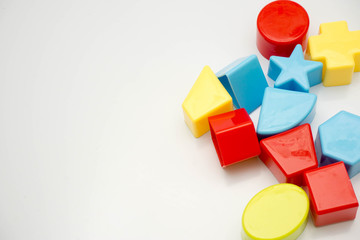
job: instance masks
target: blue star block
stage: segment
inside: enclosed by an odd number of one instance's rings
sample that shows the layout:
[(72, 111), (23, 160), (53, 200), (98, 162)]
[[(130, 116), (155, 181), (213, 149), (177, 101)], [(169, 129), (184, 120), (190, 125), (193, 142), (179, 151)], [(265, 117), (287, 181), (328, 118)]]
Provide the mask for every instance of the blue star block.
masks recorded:
[(360, 116), (355, 115), (345, 111), (341, 111), (319, 126), (318, 133), (315, 142), (315, 147), (317, 154), (318, 161), (320, 166), (328, 165), (336, 162), (343, 161), (348, 172), (350, 178), (360, 172)]
[(261, 139), (280, 133), (306, 123), (311, 123), (315, 114), (315, 108), (317, 96), (314, 94), (287, 90), (267, 87), (269, 88), (266, 88), (260, 113), (257, 129), (258, 137)]
[(322, 72), (323, 64), (320, 62), (305, 60), (304, 59), (302, 47), (299, 43), (294, 49), (290, 57), (289, 58), (285, 57), (271, 56), (270, 61), (268, 72), (268, 76), (275, 81), (274, 87), (289, 90), (305, 92), (309, 92), (310, 87), (321, 83), (322, 76)]
[(256, 55), (251, 55), (251, 56), (244, 58), (239, 59), (234, 62), (223, 69), (216, 74), (220, 81), (233, 99), (233, 103), (236, 109), (245, 108), (249, 114), (261, 105), (265, 89), (268, 85), (260, 64)]

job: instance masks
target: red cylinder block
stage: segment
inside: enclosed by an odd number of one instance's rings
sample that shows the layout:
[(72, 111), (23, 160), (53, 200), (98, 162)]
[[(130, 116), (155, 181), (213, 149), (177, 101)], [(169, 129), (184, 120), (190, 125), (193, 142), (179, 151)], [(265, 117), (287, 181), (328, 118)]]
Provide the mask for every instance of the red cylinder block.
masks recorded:
[(257, 39), (256, 41), (258, 49), (263, 56), (268, 59), (273, 55), (278, 56), (289, 57), (297, 44), (301, 44), (304, 51), (306, 47), (306, 42), (309, 25), (309, 17), (305, 9), (297, 3), (290, 1), (280, 0), (269, 3), (260, 12), (257, 19)]

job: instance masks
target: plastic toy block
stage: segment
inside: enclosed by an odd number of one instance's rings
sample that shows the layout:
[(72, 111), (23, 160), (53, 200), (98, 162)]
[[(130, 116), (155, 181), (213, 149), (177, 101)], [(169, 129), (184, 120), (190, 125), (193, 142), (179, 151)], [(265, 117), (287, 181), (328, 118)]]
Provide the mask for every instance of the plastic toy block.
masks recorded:
[(344, 221), (355, 219), (357, 210), (359, 205), (350, 180), (347, 173), (343, 162), (339, 162), (327, 166), (308, 171), (304, 176), (306, 184), (306, 190), (309, 195), (312, 215), (315, 226), (321, 226)]
[(353, 71), (357, 72), (360, 71), (360, 31), (349, 31), (347, 25), (346, 21), (340, 21), (336, 22), (324, 23), (320, 25), (320, 35), (309, 37), (307, 53), (307, 58), (315, 61), (319, 61), (323, 63), (323, 86), (334, 86), (350, 84), (351, 82)]
[(320, 62), (304, 60), (303, 51), (301, 45), (297, 44), (294, 50), (289, 58), (284, 57), (272, 56), (270, 57), (270, 61), (268, 73), (268, 76), (276, 81), (274, 87), (289, 90), (305, 92), (309, 92), (310, 87), (321, 83), (322, 77), (322, 63)]
[(309, 24), (309, 18), (305, 9), (295, 2), (284, 0), (280, 0), (269, 3), (260, 12), (257, 19), (257, 37), (256, 41), (258, 49), (263, 56), (268, 59), (273, 55), (287, 57), (289, 57), (291, 53), (297, 44), (301, 44), (305, 51), (306, 45), (306, 41)]
[(308, 93), (299, 92), (267, 87), (265, 91), (257, 128), (258, 137), (261, 139), (280, 133), (306, 123), (311, 123), (315, 114), (316, 95)]
[(304, 185), (303, 174), (306, 171), (317, 167), (318, 165), (311, 129), (309, 124), (305, 124), (295, 128), (268, 138), (261, 140), (260, 145), (261, 149), (261, 153), (259, 157), (275, 176), (280, 183), (292, 183), (300, 186)]
[(341, 161), (344, 162), (350, 178), (354, 176), (360, 172), (360, 117), (345, 111), (341, 111), (331, 118), (319, 126), (317, 137), (315, 143), (316, 150), (318, 159), (321, 167), (330, 164)]
[(209, 122), (212, 139), (221, 165), (223, 167), (260, 155), (260, 149), (259, 144), (253, 123), (245, 109), (241, 108), (234, 111), (229, 112), (210, 117), (209, 118)]
[(237, 60), (216, 74), (220, 81), (231, 96), (233, 100), (233, 103), (236, 108), (245, 108), (249, 114), (261, 105), (265, 89), (268, 85), (260, 64), (256, 55), (251, 55), (251, 56)]
[(301, 234), (307, 225), (307, 218), (309, 211), (309, 200), (305, 191), (301, 188), (295, 185), (286, 183), (274, 185), (261, 191), (252, 198), (247, 205), (243, 213), (242, 220), (243, 229), (242, 234), (242, 240), (281, 240), (279, 239), (293, 240), (297, 239)]
[(233, 110), (232, 101), (231, 97), (222, 85), (209, 66), (205, 66), (192, 88), (185, 99), (182, 105), (185, 121), (188, 126), (195, 137), (199, 137), (206, 133), (209, 129), (208, 118), (210, 116), (216, 115), (221, 113)]

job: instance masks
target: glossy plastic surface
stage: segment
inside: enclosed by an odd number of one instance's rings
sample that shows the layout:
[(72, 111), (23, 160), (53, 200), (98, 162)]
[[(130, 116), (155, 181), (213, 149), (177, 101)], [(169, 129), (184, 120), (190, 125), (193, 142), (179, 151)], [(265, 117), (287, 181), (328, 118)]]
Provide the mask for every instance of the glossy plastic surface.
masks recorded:
[(186, 123), (195, 137), (199, 137), (206, 133), (209, 130), (208, 117), (225, 112), (230, 111), (233, 109), (232, 101), (231, 97), (222, 85), (209, 66), (205, 66), (192, 88), (183, 102), (182, 106), (184, 113), (184, 118)]
[(360, 172), (360, 116), (355, 115), (345, 111), (341, 111), (331, 118), (319, 126), (316, 142), (316, 149), (321, 167), (322, 166), (330, 164), (340, 161), (344, 162), (350, 178), (354, 176)]
[(291, 53), (297, 44), (301, 44), (304, 50), (306, 47), (306, 39), (309, 26), (309, 18), (307, 13), (303, 7), (296, 3), (291, 1), (285, 1), (281, 0), (272, 2), (265, 6), (260, 12), (257, 19), (257, 45), (258, 49), (263, 56), (268, 59), (273, 55), (278, 56), (289, 57)]
[(284, 57), (272, 56), (270, 58), (269, 68), (268, 71), (268, 76), (276, 81), (274, 87), (289, 90), (305, 92), (309, 92), (310, 87), (321, 83), (322, 77), (322, 63), (320, 62), (304, 60), (304, 57), (301, 45), (297, 44), (294, 50), (289, 58)]
[(260, 155), (260, 150), (259, 144), (253, 123), (245, 109), (241, 108), (233, 111), (210, 117), (209, 118), (209, 122), (212, 138), (221, 166), (223, 167)]
[(309, 209), (309, 200), (304, 190), (297, 186), (292, 184), (283, 183), (271, 186), (263, 190), (254, 196), (247, 205), (244, 211), (242, 219), (243, 230), (242, 235), (242, 240), (277, 240), (281, 239), (292, 240), (296, 239), (302, 232), (306, 226)]
[(307, 123), (311, 123), (315, 114), (316, 95), (308, 93), (299, 92), (267, 87), (269, 88), (266, 88), (262, 105), (257, 128), (258, 135), (260, 139), (280, 133), (300, 125)]
[(303, 173), (308, 170), (315, 168), (317, 168), (318, 164), (316, 157), (315, 149), (311, 129), (309, 124), (305, 124), (295, 128), (268, 138), (261, 140), (260, 145), (261, 149), (261, 153), (259, 157), (271, 171), (280, 183), (292, 183), (300, 186), (304, 185), (303, 177)]
[(251, 55), (250, 57), (244, 58), (239, 59), (234, 62), (220, 71), (216, 74), (220, 81), (231, 96), (233, 100), (233, 103), (236, 108), (245, 108), (249, 114), (261, 105), (263, 99), (264, 91), (268, 85), (260, 64), (258, 59), (256, 55)]
[(349, 31), (347, 25), (346, 21), (340, 21), (336, 22), (324, 23), (320, 25), (320, 35), (309, 37), (307, 53), (307, 58), (315, 61), (319, 61), (323, 63), (323, 86), (334, 86), (350, 84), (352, 79), (353, 71), (357, 72), (360, 71), (360, 31)]
[(343, 162), (339, 162), (306, 172), (304, 176), (307, 188), (306, 189), (309, 194), (313, 219), (316, 226), (321, 226), (354, 219), (359, 205), (350, 180), (347, 173)]

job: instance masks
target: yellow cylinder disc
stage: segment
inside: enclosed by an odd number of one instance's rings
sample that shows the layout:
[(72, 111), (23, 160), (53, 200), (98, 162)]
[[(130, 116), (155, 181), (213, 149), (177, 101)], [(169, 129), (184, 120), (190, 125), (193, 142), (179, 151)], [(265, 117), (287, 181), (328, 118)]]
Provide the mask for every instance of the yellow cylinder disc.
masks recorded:
[(301, 188), (292, 184), (284, 183), (271, 186), (263, 190), (254, 196), (247, 205), (244, 211), (242, 219), (243, 230), (242, 235), (243, 240), (278, 240), (282, 239), (287, 240), (294, 240), (301, 234), (306, 226), (309, 209), (309, 200), (305, 191)]

